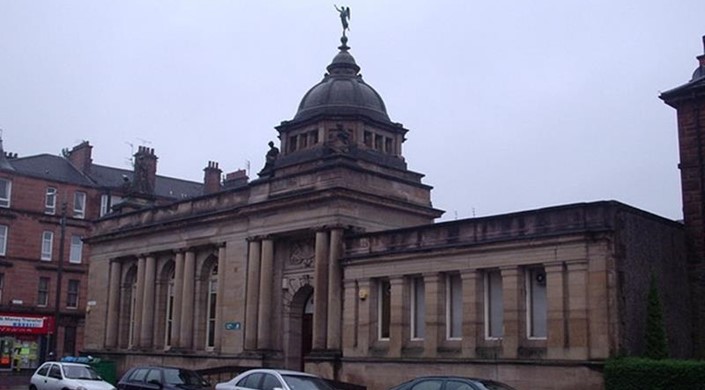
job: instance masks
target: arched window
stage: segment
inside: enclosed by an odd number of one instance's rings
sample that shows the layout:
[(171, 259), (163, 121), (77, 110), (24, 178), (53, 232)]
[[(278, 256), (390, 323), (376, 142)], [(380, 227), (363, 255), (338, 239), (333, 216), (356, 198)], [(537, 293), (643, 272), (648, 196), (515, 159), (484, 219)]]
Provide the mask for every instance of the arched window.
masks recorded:
[(208, 292), (206, 324), (206, 328), (207, 332), (206, 337), (206, 348), (211, 349), (215, 347), (215, 334), (216, 318), (218, 275), (218, 267), (216, 262), (211, 269), (208, 280)]
[(165, 322), (166, 320), (165, 329), (165, 333), (164, 344), (165, 348), (171, 347), (171, 339), (173, 323), (174, 318), (173, 317), (174, 302), (175, 288), (175, 272), (173, 268), (167, 281)]

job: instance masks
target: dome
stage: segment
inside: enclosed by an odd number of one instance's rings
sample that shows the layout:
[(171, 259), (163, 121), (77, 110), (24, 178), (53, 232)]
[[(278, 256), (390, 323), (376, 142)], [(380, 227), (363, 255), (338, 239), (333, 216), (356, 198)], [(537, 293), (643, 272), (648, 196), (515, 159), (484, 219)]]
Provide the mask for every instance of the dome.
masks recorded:
[(348, 52), (349, 48), (343, 40), (343, 45), (339, 47), (340, 51), (334, 58), (327, 68), (328, 72), (321, 81), (313, 87), (305, 94), (300, 103), (293, 121), (297, 122), (305, 120), (321, 115), (339, 115), (364, 116), (379, 121), (390, 122), (385, 105), (380, 95), (370, 86), (363, 81), (362, 76), (358, 73), (360, 69), (352, 55)]

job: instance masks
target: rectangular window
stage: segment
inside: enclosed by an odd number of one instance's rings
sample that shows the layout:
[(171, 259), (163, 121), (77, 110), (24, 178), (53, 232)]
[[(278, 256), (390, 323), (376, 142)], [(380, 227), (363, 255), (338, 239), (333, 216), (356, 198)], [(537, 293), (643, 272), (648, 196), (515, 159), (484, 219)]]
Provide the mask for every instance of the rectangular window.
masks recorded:
[(67, 296), (67, 300), (66, 307), (74, 309), (78, 307), (79, 295), (79, 280), (69, 280), (68, 285)]
[(0, 305), (4, 304), (3, 303), (2, 300), (4, 284), (4, 274), (2, 273), (0, 273)]
[(11, 187), (12, 181), (5, 179), (0, 179), (0, 207), (10, 207), (11, 193)]
[(45, 204), (45, 213), (53, 215), (56, 211), (56, 197), (57, 189), (52, 187), (48, 187), (46, 191)]
[(364, 131), (363, 136), (363, 141), (364, 145), (370, 148), (372, 147), (372, 133), (369, 131)]
[(171, 339), (173, 323), (174, 295), (175, 290), (174, 281), (174, 275), (173, 272), (170, 278), (167, 289), (167, 299), (166, 318), (165, 341), (165, 347), (171, 347)]
[(293, 135), (289, 137), (289, 139), (288, 148), (290, 153), (296, 151), (297, 147), (297, 136), (295, 135)]
[(416, 277), (412, 279), (411, 288), (411, 338), (419, 340), (424, 338), (425, 332), (425, 286), (423, 277)]
[(37, 306), (43, 307), (47, 306), (48, 302), (49, 292), (49, 285), (50, 279), (47, 277), (39, 277), (38, 289), (37, 302)]
[(52, 257), (53, 239), (53, 231), (44, 231), (42, 236), (41, 259), (47, 261), (51, 261)]
[(217, 294), (217, 279), (211, 279), (209, 283), (208, 309), (207, 332), (207, 343), (206, 347), (211, 348), (215, 347), (215, 330), (216, 322)]
[(101, 197), (100, 215), (101, 217), (111, 212), (113, 206), (122, 201), (122, 197), (113, 195), (103, 194)]
[(392, 138), (386, 137), (385, 138), (385, 153), (390, 154), (392, 154)]
[(374, 148), (379, 151), (383, 151), (383, 136), (378, 134), (375, 134), (375, 141)]
[(81, 263), (82, 255), (82, 247), (83, 245), (81, 237), (77, 235), (71, 235), (71, 241), (69, 261), (71, 263)]
[(5, 256), (6, 254), (7, 245), (8, 237), (8, 227), (5, 225), (0, 225), (0, 256)]
[(490, 339), (501, 338), (503, 335), (503, 301), (502, 278), (501, 274), (499, 270), (485, 272), (485, 336)]
[(311, 145), (315, 145), (318, 144), (318, 130), (314, 130), (309, 133), (310, 143)]
[(446, 322), (447, 326), (446, 331), (446, 339), (462, 339), (462, 280), (460, 274), (448, 274), (446, 280)]
[(391, 304), (391, 286), (389, 280), (384, 279), (378, 281), (378, 338), (381, 340), (388, 340), (390, 336)]
[(526, 274), (527, 280), (526, 284), (527, 314), (528, 334), (530, 338), (543, 339), (547, 337), (547, 314), (546, 275), (543, 267), (533, 267), (526, 270)]
[(86, 193), (82, 192), (75, 192), (74, 197), (74, 209), (73, 216), (76, 218), (85, 218), (86, 197)]
[(299, 144), (299, 149), (304, 149), (308, 146), (307, 143), (308, 141), (307, 136), (306, 134), (302, 134), (299, 136), (299, 140), (300, 146)]

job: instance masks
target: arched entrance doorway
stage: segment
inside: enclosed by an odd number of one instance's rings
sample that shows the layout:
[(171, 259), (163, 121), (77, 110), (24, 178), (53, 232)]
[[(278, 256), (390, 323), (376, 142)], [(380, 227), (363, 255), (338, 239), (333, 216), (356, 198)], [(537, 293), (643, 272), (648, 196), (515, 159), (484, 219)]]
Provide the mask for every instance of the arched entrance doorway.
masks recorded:
[(285, 353), (285, 368), (293, 370), (303, 370), (305, 358), (311, 352), (312, 348), (313, 318), (313, 288), (309, 285), (303, 285), (294, 293), (289, 302), (285, 337), (287, 347)]
[(300, 370), (304, 371), (304, 360), (307, 355), (309, 355), (312, 349), (313, 325), (313, 292), (311, 291), (305, 303), (302, 317), (301, 336), (301, 357)]

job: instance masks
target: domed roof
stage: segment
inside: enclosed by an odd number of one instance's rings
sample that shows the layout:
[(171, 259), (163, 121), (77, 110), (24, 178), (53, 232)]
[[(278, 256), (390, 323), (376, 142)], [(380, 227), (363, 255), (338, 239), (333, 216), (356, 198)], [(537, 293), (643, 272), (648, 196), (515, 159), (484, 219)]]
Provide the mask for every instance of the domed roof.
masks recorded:
[(385, 105), (380, 95), (370, 86), (363, 81), (362, 76), (358, 73), (360, 69), (352, 55), (348, 52), (349, 48), (346, 44), (347, 39), (340, 39), (344, 43), (339, 47), (340, 51), (327, 67), (328, 73), (324, 76), (323, 80), (314, 86), (305, 94), (300, 103), (293, 121), (298, 122), (320, 115), (362, 115), (378, 121), (390, 122)]

